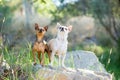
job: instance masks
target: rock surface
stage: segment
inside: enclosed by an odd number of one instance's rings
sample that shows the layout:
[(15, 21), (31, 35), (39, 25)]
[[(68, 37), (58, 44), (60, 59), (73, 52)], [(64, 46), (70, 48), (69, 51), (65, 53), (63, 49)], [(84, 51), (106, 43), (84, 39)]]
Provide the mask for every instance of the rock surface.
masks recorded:
[[(85, 51), (74, 51), (67, 53), (67, 54), (65, 62), (67, 66), (67, 68), (56, 68), (50, 69), (52, 68), (46, 67), (43, 68), (39, 65), (35, 65), (33, 68), (35, 72), (35, 74), (33, 78), (36, 80), (112, 80), (112, 75), (108, 73), (107, 72), (99, 61), (98, 59), (93, 52)], [(75, 68), (69, 68), (73, 66)]]
[(88, 51), (78, 50), (80, 51), (75, 51), (69, 52), (67, 53), (65, 62), (66, 66), (71, 67), (83, 69), (94, 70), (92, 71), (106, 72), (105, 68), (103, 66), (99, 61), (95, 54), (95, 53)]
[(89, 70), (81, 69), (76, 69), (76, 70), (71, 68), (63, 69), (55, 69), (57, 70), (46, 68), (42, 68), (38, 70), (35, 74), (34, 79), (37, 80), (112, 80), (112, 76), (110, 74), (102, 72), (97, 72)]

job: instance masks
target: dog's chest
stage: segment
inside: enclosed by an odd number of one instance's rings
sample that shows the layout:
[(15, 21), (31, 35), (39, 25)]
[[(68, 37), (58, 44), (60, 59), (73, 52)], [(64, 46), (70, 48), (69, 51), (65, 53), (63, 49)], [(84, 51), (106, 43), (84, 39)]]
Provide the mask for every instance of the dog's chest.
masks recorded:
[(67, 46), (68, 42), (63, 40), (64, 41), (60, 40), (57, 40), (56, 43), (56, 48), (59, 50), (66, 50), (67, 48)]
[(37, 51), (43, 51), (45, 48), (45, 44), (43, 43), (39, 43), (37, 42), (35, 43), (33, 48)]

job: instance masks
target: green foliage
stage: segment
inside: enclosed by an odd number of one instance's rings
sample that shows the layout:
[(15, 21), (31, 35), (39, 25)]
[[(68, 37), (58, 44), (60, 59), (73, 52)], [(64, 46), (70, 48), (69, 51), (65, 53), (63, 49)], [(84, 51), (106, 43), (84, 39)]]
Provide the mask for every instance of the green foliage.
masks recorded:
[(10, 0), (0, 0), (0, 29), (6, 29), (6, 27), (10, 27), (10, 25), (12, 21), (13, 14), (16, 9), (20, 4), (17, 0), (16, 3), (18, 5), (13, 5), (14, 0), (13, 2), (13, 0), (8, 1)]
[(91, 2), (92, 1), (86, 0), (79, 0), (74, 2), (66, 3), (65, 5), (64, 1), (66, 0), (60, 0), (61, 4), (61, 5), (56, 7), (58, 8), (54, 11), (50, 13), (52, 13), (54, 17), (53, 22), (61, 21), (62, 22), (66, 22), (66, 20), (72, 17), (77, 16), (83, 15), (87, 15), (91, 13), (92, 13)]
[(34, 2), (33, 7), (36, 9), (34, 10), (40, 14), (40, 15), (48, 17), (52, 17), (52, 14), (49, 13), (56, 10), (56, 8), (53, 2), (51, 1), (53, 0), (38, 0)]
[[(4, 50), (2, 50), (3, 54), (4, 61), (5, 59), (6, 61), (10, 66), (11, 67), (16, 66), (20, 66), (21, 69), (24, 70), (25, 74), (23, 75), (27, 75), (28, 74), (30, 76), (32, 72), (32, 61), (31, 52), (29, 48), (23, 49), (25, 48), (22, 48), (18, 51), (12, 50), (8, 50), (6, 46)], [(18, 79), (17, 74), (12, 78), (16, 80)], [(5, 78), (9, 80), (10, 78), (11, 80), (11, 76), (9, 76)]]
[(120, 78), (120, 71), (119, 73), (120, 69), (119, 67), (120, 65), (119, 61), (120, 59), (119, 54), (119, 50), (115, 48), (110, 48), (112, 49), (105, 47), (107, 48), (102, 48), (104, 49), (104, 53), (101, 55), (99, 59), (100, 59), (100, 60), (104, 65), (108, 72), (112, 73), (113, 75), (114, 73), (115, 79), (115, 80), (119, 80)]
[(3, 21), (4, 17), (7, 25), (10, 21), (11, 19), (11, 14), (9, 15), (7, 14), (11, 12), (11, 9), (8, 5), (0, 4), (0, 25), (2, 26)]
[[(72, 18), (70, 17), (81, 15), (81, 12), (80, 12), (78, 7), (80, 7), (75, 5), (77, 4), (73, 3), (68, 3), (65, 5), (58, 6), (56, 10), (55, 11), (51, 11), (51, 13), (52, 13), (54, 17), (53, 22), (61, 21), (64, 22), (66, 21), (66, 19)], [(75, 10), (75, 8), (76, 8), (76, 9)]]

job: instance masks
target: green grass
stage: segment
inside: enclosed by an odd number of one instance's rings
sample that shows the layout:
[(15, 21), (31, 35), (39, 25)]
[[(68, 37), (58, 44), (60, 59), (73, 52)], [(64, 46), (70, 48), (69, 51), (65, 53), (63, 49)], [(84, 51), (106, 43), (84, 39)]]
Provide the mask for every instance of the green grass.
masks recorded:
[[(24, 72), (27, 77), (28, 75), (28, 80), (33, 80), (33, 78), (31, 77), (34, 73), (33, 72), (33, 57), (32, 56), (31, 45), (29, 44), (26, 45), (28, 46), (22, 47), (16, 50), (14, 47), (12, 50), (8, 50), (8, 49), (6, 46), (5, 48), (0, 50), (0, 54), (2, 54), (4, 60), (8, 63), (11, 68), (15, 66), (19, 66), (23, 72)], [(16, 73), (16, 76), (15, 74), (13, 78), (12, 76), (12, 80), (18, 80), (17, 74), (19, 73)], [(11, 80), (11, 76), (7, 76), (9, 77), (4, 77), (4, 80)], [(47, 58), (45, 60), (45, 64), (49, 64), (47, 63), (49, 62)], [(37, 60), (38, 65), (39, 63), (38, 58), (36, 58)]]
[[(33, 61), (32, 63), (31, 49), (29, 48), (21, 48), (21, 49), (17, 51), (13, 49), (14, 50), (8, 50), (7, 47), (3, 50), (2, 51), (3, 59), (6, 60), (6, 61), (9, 65), (11, 67), (16, 66), (20, 66), (20, 67), (28, 76), (31, 75), (32, 71), (32, 65)], [(10, 80), (10, 77), (8, 77), (4, 80)], [(16, 77), (12, 79), (17, 80), (17, 76), (13, 76)]]
[[(6, 61), (9, 65), (10, 67), (19, 66), (20, 66), (21, 69), (25, 74), (26, 75), (28, 76), (28, 80), (33, 80), (33, 77), (32, 77), (34, 73), (33, 70), (33, 60), (31, 48), (31, 44), (28, 43), (25, 47), (19, 47), (19, 49), (14, 48), (11, 50), (9, 50), (6, 46), (5, 48), (0, 50), (1, 53), (0, 54), (2, 54), (4, 60), (6, 60)], [(20, 73), (16, 73), (14, 76), (15, 77), (7, 76), (9, 77), (4, 77), (4, 80), (12, 80), (10, 79), (14, 80), (18, 80), (18, 79), (17, 75)], [(45, 54), (45, 65), (49, 64), (49, 61), (48, 56), (49, 55)], [(57, 68), (58, 64), (58, 58), (55, 58), (54, 62), (54, 66), (56, 66)], [(73, 62), (73, 58), (71, 55), (71, 58), (69, 62), (73, 63), (71, 65), (72, 69), (74, 66)], [(37, 53), (36, 55), (37, 62), (39, 65), (39, 61), (37, 57)]]

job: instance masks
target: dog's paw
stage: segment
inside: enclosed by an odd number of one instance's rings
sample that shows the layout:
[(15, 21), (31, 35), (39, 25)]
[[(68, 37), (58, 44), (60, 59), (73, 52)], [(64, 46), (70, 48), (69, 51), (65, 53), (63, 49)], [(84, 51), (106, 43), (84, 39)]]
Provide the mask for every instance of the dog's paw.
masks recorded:
[(38, 70), (42, 68), (43, 67), (39, 64), (35, 64), (37, 65), (33, 65), (33, 70), (32, 68), (33, 72), (37, 72)]
[(42, 65), (38, 64), (37, 63), (36, 68), (40, 68), (38, 69), (42, 68)]
[(63, 68), (66, 68), (66, 66), (64, 65), (60, 66)]
[(38, 63), (34, 62), (33, 65), (36, 66), (37, 64)]
[(38, 64), (36, 62), (32, 62), (32, 66), (36, 66)]
[(56, 69), (52, 66), (50, 65), (46, 66), (50, 69)]
[(65, 66), (60, 67), (64, 70), (67, 70), (67, 67)]

